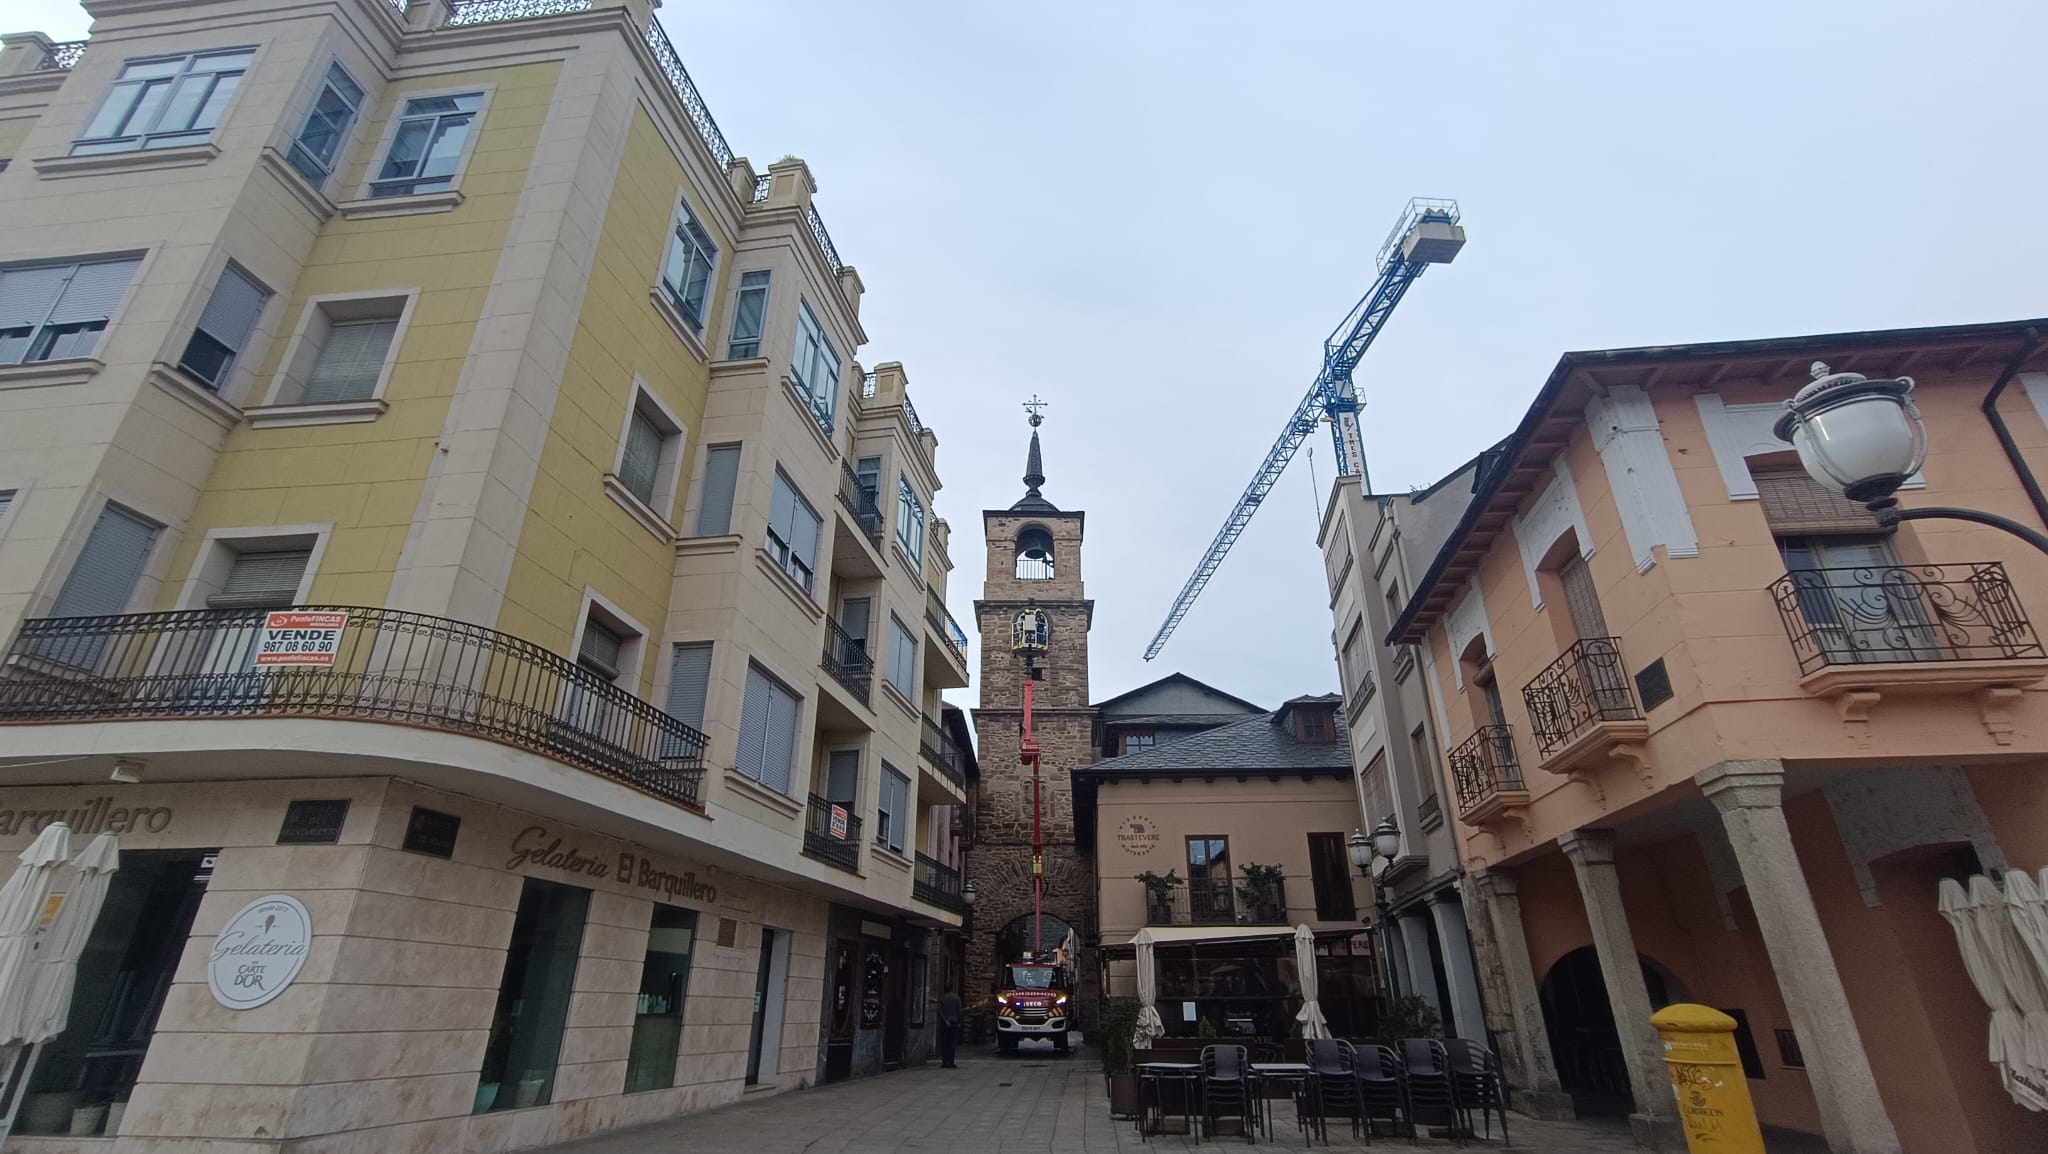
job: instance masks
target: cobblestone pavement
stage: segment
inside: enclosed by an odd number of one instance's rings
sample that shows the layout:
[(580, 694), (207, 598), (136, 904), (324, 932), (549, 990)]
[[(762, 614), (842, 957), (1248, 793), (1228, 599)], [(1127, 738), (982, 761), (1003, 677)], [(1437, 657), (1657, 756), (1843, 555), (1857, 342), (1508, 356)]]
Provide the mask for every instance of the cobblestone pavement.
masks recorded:
[[(935, 1064), (803, 1091), (750, 1098), (739, 1103), (661, 1123), (607, 1134), (554, 1148), (578, 1154), (653, 1154), (684, 1150), (744, 1154), (868, 1154), (934, 1152), (946, 1154), (1117, 1154), (1143, 1152), (1216, 1154), (1246, 1148), (1234, 1135), (1200, 1143), (1179, 1134), (1140, 1140), (1132, 1123), (1111, 1118), (1099, 1062), (1081, 1054), (1065, 1059), (1028, 1052), (1007, 1060), (975, 1047), (963, 1050), (957, 1070), (943, 1070)], [(1542, 1122), (1511, 1114), (1513, 1150), (1533, 1154), (1606, 1154), (1635, 1150), (1624, 1121)], [(1262, 1148), (1303, 1149), (1303, 1139), (1276, 1101), (1274, 1136)], [(1382, 1136), (1374, 1149), (1451, 1148), (1453, 1143), (1424, 1137), (1417, 1148)], [(1343, 1124), (1333, 1127), (1331, 1150), (1365, 1150)], [(1465, 1150), (1502, 1149), (1497, 1128), (1490, 1143), (1467, 1141)]]

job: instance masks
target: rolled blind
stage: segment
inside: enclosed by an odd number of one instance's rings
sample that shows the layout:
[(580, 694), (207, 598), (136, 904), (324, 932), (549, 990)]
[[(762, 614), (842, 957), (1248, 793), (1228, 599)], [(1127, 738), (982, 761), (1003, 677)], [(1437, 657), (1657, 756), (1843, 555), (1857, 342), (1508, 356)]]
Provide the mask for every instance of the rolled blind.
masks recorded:
[(674, 718), (700, 731), (703, 727), (711, 664), (711, 642), (676, 644), (673, 653), (667, 712)]
[(801, 562), (805, 569), (815, 572), (820, 524), (819, 518), (799, 496), (792, 507), (789, 529), (789, 539), (792, 552)]
[(297, 596), (297, 589), (310, 559), (310, 550), (287, 551), (237, 554), (220, 591), (206, 598), (208, 608), (279, 608), (293, 604)]
[(198, 328), (233, 352), (241, 352), (260, 315), (269, 293), (231, 263), (224, 267), (215, 289), (200, 317)]
[[(664, 439), (662, 432), (645, 414), (636, 409), (630, 417), (619, 473), (619, 482), (642, 501), (652, 502), (662, 444)], [(657, 510), (665, 515), (667, 510)]]
[(780, 686), (771, 682), (766, 725), (766, 741), (763, 757), (761, 783), (786, 794), (790, 792), (799, 700)]
[(747, 674), (736, 756), (736, 769), (743, 775), (757, 781), (762, 781), (770, 698), (774, 690), (772, 682), (757, 668), (750, 665)]
[(309, 403), (367, 400), (372, 396), (396, 330), (396, 319), (387, 319), (333, 325), (322, 346), (304, 389), (302, 401)]
[(1773, 533), (1780, 536), (1810, 534), (1849, 533), (1866, 535), (1882, 531), (1869, 510), (1817, 482), (1800, 467), (1792, 466), (1752, 467), (1762, 510)]
[(142, 573), (160, 526), (111, 502), (107, 503), (58, 594), (50, 616), (59, 617), (109, 615), (124, 612)]
[(899, 851), (903, 848), (908, 806), (908, 779), (892, 766), (884, 762), (881, 798), (879, 808), (884, 819), (883, 839), (889, 847)]
[(731, 519), (741, 447), (735, 445), (709, 447), (706, 452), (697, 526), (697, 536), (723, 535), (730, 532)]
[(63, 289), (70, 266), (58, 265), (0, 270), (0, 328), (15, 328), (39, 325), (43, 323), (56, 299)]
[(825, 796), (828, 801), (852, 808), (857, 800), (859, 752), (851, 749), (831, 752), (828, 761)]
[(913, 697), (916, 654), (916, 637), (893, 614), (891, 618), (892, 634), (889, 680), (907, 699)]
[(51, 324), (74, 324), (108, 320), (120, 302), (140, 262), (136, 257), (124, 260), (79, 265), (58, 298), (50, 316)]
[(619, 676), (623, 638), (617, 633), (593, 619), (586, 622), (578, 656), (578, 663), (608, 679)]

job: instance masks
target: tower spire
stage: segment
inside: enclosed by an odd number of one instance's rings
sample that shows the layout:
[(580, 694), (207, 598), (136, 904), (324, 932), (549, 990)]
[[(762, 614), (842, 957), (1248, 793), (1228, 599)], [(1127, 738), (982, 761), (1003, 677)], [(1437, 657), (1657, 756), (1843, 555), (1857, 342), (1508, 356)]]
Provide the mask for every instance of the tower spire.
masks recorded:
[(1025, 472), (1022, 479), (1027, 488), (1025, 496), (1013, 506), (1012, 510), (1057, 512), (1056, 508), (1041, 495), (1041, 488), (1045, 481), (1040, 440), (1038, 430), (1045, 420), (1042, 410), (1050, 404), (1035, 395), (1023, 405), (1028, 414), (1027, 420), (1032, 429)]

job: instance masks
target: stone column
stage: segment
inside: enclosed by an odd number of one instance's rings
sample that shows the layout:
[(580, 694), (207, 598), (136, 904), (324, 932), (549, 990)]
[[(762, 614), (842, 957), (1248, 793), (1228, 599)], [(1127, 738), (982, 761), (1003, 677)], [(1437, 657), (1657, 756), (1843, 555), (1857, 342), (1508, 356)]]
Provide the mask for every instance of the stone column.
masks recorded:
[(1620, 892), (1612, 830), (1579, 829), (1557, 839), (1572, 864), (1579, 885), (1625, 1061), (1636, 1111), (1630, 1118), (1638, 1145), (1651, 1150), (1684, 1151), (1687, 1145), (1676, 1118), (1674, 1099), (1659, 1037), (1649, 1023), (1652, 1010)]
[(1429, 932), (1424, 915), (1419, 910), (1398, 914), (1396, 919), (1402, 930), (1402, 939), (1405, 952), (1404, 969), (1408, 979), (1408, 992), (1423, 999), (1443, 1018), (1443, 1006), (1435, 978), (1435, 971), (1431, 961)]
[(1405, 973), (1405, 951), (1399, 920), (1388, 915), (1382, 928), (1381, 942), (1385, 955), (1381, 960), (1387, 979), (1387, 987), (1391, 997), (1398, 998), (1405, 996), (1411, 992)]
[(1510, 1076), (1515, 1108), (1539, 1118), (1568, 1120), (1577, 1116), (1570, 1097), (1562, 1090), (1549, 1042), (1538, 986), (1529, 953), (1515, 874), (1511, 870), (1491, 869), (1468, 873), (1466, 882), (1474, 916), (1471, 928), (1485, 970), (1498, 973), (1502, 988), (1489, 991), (1488, 1005), (1493, 1009), (1505, 1072)]
[(1448, 989), (1445, 993), (1445, 1000), (1452, 1010), (1457, 1036), (1485, 1044), (1489, 1042), (1470, 941), (1467, 932), (1464, 908), (1453, 889), (1446, 887), (1429, 894), (1426, 898), (1441, 947)]
[(1803, 1054), (1829, 1146), (1837, 1154), (1896, 1154), (1902, 1148), (1888, 1117), (1783, 814), (1783, 766), (1776, 760), (1722, 762), (1695, 775), (1695, 782), (1719, 810)]

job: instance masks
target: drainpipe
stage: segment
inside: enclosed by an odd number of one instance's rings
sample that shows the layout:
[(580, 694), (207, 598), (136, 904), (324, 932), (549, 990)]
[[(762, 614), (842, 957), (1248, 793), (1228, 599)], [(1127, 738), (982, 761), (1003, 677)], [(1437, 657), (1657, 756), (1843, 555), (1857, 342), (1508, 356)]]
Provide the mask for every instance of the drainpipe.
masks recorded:
[(1982, 410), (2044, 526), (2048, 526), (2048, 497), (2023, 457), (1997, 407), (1997, 402), (2028, 357), (2041, 345), (2038, 329), (2028, 327), (2021, 344), (1982, 402)]

